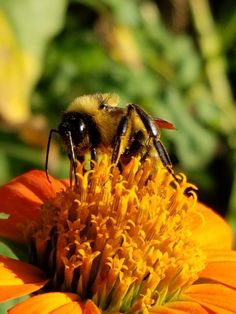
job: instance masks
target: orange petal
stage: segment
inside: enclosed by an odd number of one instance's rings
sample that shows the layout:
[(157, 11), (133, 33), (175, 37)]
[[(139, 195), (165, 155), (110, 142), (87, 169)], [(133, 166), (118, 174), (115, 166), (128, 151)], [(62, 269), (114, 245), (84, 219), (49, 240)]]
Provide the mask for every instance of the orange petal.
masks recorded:
[(217, 314), (225, 314), (236, 313), (236, 290), (230, 288), (220, 284), (196, 284), (188, 288), (185, 292), (185, 298), (189, 300), (197, 302), (207, 309)]
[[(87, 314), (101, 314), (101, 312), (94, 303), (90, 300), (88, 300), (85, 304), (81, 302), (74, 302), (68, 303), (62, 306), (61, 306), (53, 311), (50, 312), (50, 314), (62, 314), (66, 313), (75, 314), (82, 314), (80, 313)], [(113, 314), (115, 314), (114, 312)]]
[[(198, 212), (203, 215), (205, 221), (200, 223), (200, 216), (194, 219), (191, 227), (193, 231), (193, 236), (195, 239), (203, 249), (222, 250), (231, 250), (233, 243), (233, 235), (232, 231), (226, 221), (225, 221), (217, 214), (209, 208), (202, 204), (198, 202), (197, 208)], [(196, 220), (199, 219), (199, 221)]]
[(33, 170), (16, 178), (4, 186), (0, 187), (0, 211), (10, 215), (9, 219), (0, 220), (0, 236), (4, 236), (18, 242), (24, 242), (24, 238), (22, 232), (22, 225), (23, 227), (28, 220), (39, 222), (39, 208), (43, 201), (50, 197), (54, 197), (58, 191), (65, 189), (65, 182), (61, 182), (50, 177), (51, 185), (48, 181), (43, 171)]
[(85, 304), (83, 310), (83, 314), (101, 314), (101, 312), (95, 304), (90, 300), (88, 300)]
[(16, 242), (20, 243), (24, 243), (25, 241), (25, 237), (23, 232), (22, 231), (22, 225), (24, 225), (26, 221), (25, 218), (20, 217), (20, 215), (13, 215), (15, 216), (11, 216), (7, 219), (5, 220), (1, 220), (0, 218), (0, 236), (5, 237)]
[(67, 313), (74, 314), (83, 314), (81, 306), (78, 302), (74, 301), (66, 304), (65, 304), (50, 312), (50, 314), (63, 314)]
[(167, 304), (159, 309), (152, 311), (153, 310), (148, 311), (153, 314), (155, 313), (160, 314), (190, 314), (188, 313), (195, 314), (206, 314), (210, 313), (199, 304), (195, 302), (187, 301), (177, 301), (175, 302), (171, 302)]
[(45, 275), (42, 271), (35, 267), (29, 264), (16, 260), (6, 257), (0, 256), (0, 301), (6, 301), (38, 290), (47, 283), (48, 280), (46, 279)]
[[(74, 301), (79, 301), (79, 297), (75, 294), (71, 293), (51, 292), (53, 293), (47, 293), (38, 295), (24, 301), (16, 305), (7, 312), (10, 314), (20, 314), (24, 313), (31, 314), (47, 314), (56, 309), (66, 304), (68, 304)], [(65, 314), (69, 312), (64, 312)]]
[(200, 273), (200, 278), (205, 278), (217, 281), (221, 283), (225, 284), (234, 288), (236, 288), (236, 251), (221, 251), (216, 250), (212, 251), (208, 251), (206, 252), (207, 256), (207, 260), (205, 269)]

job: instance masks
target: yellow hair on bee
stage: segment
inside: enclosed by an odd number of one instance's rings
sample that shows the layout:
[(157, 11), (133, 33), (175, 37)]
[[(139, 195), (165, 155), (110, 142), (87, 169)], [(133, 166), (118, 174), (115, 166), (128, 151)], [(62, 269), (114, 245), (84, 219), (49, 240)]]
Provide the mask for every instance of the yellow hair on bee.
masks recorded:
[(68, 107), (67, 112), (77, 112), (91, 116), (94, 120), (100, 131), (101, 135), (101, 140), (104, 145), (111, 145), (112, 140), (113, 140), (120, 121), (119, 117), (121, 113), (124, 114), (123, 109), (122, 111), (118, 110), (114, 113), (109, 112), (105, 110), (101, 110), (100, 106), (103, 105), (113, 107), (117, 107), (119, 100), (119, 96), (115, 94), (105, 93), (99, 93), (92, 95), (84, 95), (76, 98)]
[(68, 108), (67, 111), (74, 111), (83, 113), (87, 113), (91, 115), (93, 115), (97, 114), (97, 110), (99, 109), (99, 106), (103, 104), (115, 107), (116, 106), (118, 105), (119, 101), (119, 96), (115, 94), (105, 93), (96, 93), (98, 94), (90, 95), (85, 95), (75, 98)]

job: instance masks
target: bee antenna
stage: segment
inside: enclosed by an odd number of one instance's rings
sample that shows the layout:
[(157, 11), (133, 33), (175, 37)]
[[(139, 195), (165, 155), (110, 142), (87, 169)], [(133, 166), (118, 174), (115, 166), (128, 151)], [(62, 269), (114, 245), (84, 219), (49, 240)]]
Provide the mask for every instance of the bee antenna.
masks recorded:
[(51, 141), (53, 132), (54, 133), (59, 133), (59, 131), (55, 129), (50, 129), (50, 133), (49, 133), (47, 146), (46, 153), (45, 168), (46, 176), (49, 183), (51, 183), (51, 181), (49, 177), (48, 168), (49, 153), (50, 149)]

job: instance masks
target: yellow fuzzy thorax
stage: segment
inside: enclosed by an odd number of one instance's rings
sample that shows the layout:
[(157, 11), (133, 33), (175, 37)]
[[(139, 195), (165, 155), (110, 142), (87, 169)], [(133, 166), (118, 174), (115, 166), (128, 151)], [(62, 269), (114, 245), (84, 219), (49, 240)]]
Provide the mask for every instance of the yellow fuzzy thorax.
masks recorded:
[(119, 102), (119, 96), (115, 94), (104, 93), (104, 94), (85, 95), (75, 98), (68, 108), (67, 111), (78, 111), (82, 113), (84, 113), (95, 114), (99, 106), (102, 102), (110, 106), (117, 106)]
[(83, 299), (92, 299), (102, 312), (140, 313), (155, 309), (168, 302), (177, 299), (182, 292), (198, 278), (198, 273), (204, 268), (204, 257), (202, 251), (191, 238), (191, 232), (190, 223), (192, 215), (196, 213), (195, 205), (197, 200), (194, 192), (187, 197), (184, 192), (191, 187), (184, 177), (179, 176), (180, 182), (175, 182), (172, 176), (159, 162), (149, 159), (141, 164), (138, 158), (133, 158), (129, 164), (125, 166), (121, 173), (117, 167), (110, 165), (109, 155), (103, 155), (102, 160), (96, 164), (93, 170), (83, 173), (83, 167), (79, 164), (77, 170), (78, 186), (74, 189), (69, 188), (61, 192), (53, 199), (48, 200), (41, 208), (41, 225), (31, 233), (31, 237), (33, 244), (32, 248), (36, 255), (37, 264), (49, 274), (52, 286), (63, 291), (72, 291), (76, 293)]

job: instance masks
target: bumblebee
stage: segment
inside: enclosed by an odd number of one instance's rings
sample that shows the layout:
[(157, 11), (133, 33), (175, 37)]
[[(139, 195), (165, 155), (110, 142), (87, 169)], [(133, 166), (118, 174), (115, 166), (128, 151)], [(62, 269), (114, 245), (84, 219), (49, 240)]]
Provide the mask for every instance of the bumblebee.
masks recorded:
[(53, 133), (58, 133), (68, 154), (71, 164), (70, 178), (72, 183), (72, 171), (75, 178), (75, 184), (77, 184), (76, 177), (76, 160), (83, 161), (86, 153), (90, 152), (92, 161), (97, 161), (98, 150), (111, 149), (111, 162), (117, 164), (124, 164), (128, 162), (132, 156), (141, 156), (141, 160), (145, 160), (149, 156), (158, 155), (162, 163), (174, 177), (171, 161), (165, 148), (160, 139), (160, 128), (175, 129), (171, 123), (161, 119), (154, 119), (136, 104), (128, 104), (125, 108), (118, 107), (119, 98), (116, 94), (105, 94), (84, 95), (77, 98), (70, 104), (67, 110), (63, 113), (61, 121), (57, 129), (51, 129), (49, 134), (45, 164), (46, 174), (48, 178), (48, 161), (51, 139)]

